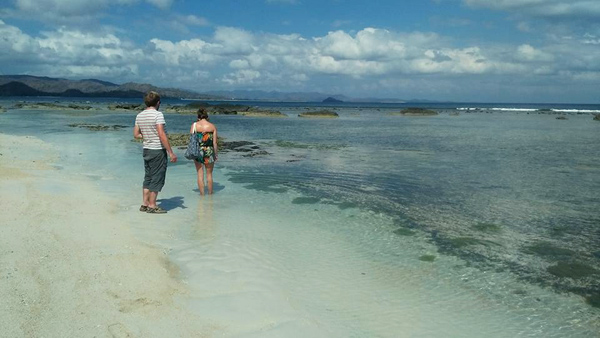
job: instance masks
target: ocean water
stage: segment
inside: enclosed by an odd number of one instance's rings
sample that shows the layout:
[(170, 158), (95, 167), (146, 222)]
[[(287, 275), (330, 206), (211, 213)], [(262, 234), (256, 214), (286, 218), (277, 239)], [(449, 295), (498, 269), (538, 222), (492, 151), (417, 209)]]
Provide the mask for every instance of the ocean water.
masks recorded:
[[(600, 107), (589, 105), (432, 105), (442, 113), (432, 117), (388, 116), (403, 105), (373, 104), (329, 106), (341, 115), (337, 120), (298, 119), (297, 114), (320, 104), (264, 103), (266, 107), (283, 111), (289, 118), (255, 118), (223, 115), (210, 117), (226, 141), (252, 141), (243, 151), (222, 152), (215, 170), (215, 196), (200, 197), (196, 189), (194, 165), (182, 158), (168, 169), (167, 183), (158, 200), (170, 214), (158, 216), (138, 213), (142, 175), (141, 146), (131, 141), (135, 113), (98, 111), (10, 110), (13, 101), (2, 101), (8, 111), (0, 114), (0, 133), (36, 136), (60, 148), (61, 158), (54, 166), (73, 175), (84, 175), (97, 182), (98, 188), (122, 202), (120, 213), (129, 218), (140, 239), (163, 247), (167, 256), (180, 267), (191, 294), (184, 302), (218, 335), (237, 337), (530, 337), (600, 337), (600, 309), (591, 305), (600, 294), (600, 148), (600, 122), (591, 120)], [(168, 132), (187, 132), (194, 116), (166, 114)], [(98, 132), (67, 125), (79, 123), (129, 126), (119, 130)], [(568, 120), (557, 120), (555, 114), (538, 114), (538, 109), (557, 109), (551, 113), (567, 114)]]

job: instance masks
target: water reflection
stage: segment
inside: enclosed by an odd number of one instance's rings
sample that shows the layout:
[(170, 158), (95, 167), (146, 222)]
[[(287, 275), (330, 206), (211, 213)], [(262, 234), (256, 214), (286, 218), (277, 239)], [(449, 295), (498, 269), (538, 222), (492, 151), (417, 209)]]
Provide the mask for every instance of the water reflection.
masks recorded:
[(209, 242), (215, 239), (217, 235), (217, 228), (215, 224), (214, 213), (214, 201), (213, 196), (207, 195), (202, 198), (198, 198), (197, 207), (196, 220), (191, 230), (191, 235), (192, 239), (199, 240), (203, 242)]

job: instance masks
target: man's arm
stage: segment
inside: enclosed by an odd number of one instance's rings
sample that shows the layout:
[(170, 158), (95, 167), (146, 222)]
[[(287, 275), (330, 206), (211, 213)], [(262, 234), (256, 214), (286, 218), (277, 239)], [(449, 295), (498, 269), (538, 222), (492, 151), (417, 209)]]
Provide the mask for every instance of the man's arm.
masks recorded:
[(157, 124), (156, 127), (160, 141), (165, 148), (168, 154), (169, 154), (170, 160), (171, 162), (175, 162), (177, 161), (177, 157), (173, 152), (170, 145), (168, 138), (165, 132), (164, 125), (165, 124)]
[(135, 139), (143, 139), (143, 136), (140, 129), (138, 125), (136, 124), (134, 127), (133, 131), (133, 135)]

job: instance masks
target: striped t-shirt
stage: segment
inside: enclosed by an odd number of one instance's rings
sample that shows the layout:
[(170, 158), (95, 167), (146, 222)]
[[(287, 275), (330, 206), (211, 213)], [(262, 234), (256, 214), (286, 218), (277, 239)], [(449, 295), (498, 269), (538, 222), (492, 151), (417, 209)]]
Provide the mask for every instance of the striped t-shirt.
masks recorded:
[(159, 150), (164, 148), (159, 138), (156, 126), (158, 124), (165, 124), (164, 117), (162, 113), (156, 110), (151, 108), (143, 111), (136, 116), (135, 124), (139, 127), (143, 137), (143, 148), (148, 149), (155, 149)]

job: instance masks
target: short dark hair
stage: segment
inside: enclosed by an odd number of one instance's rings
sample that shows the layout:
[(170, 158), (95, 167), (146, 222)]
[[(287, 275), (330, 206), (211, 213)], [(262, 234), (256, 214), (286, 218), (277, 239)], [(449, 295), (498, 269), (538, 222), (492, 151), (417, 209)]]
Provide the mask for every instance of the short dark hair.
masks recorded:
[(199, 108), (197, 114), (198, 119), (200, 120), (204, 119), (208, 120), (208, 115), (205, 108)]
[(156, 107), (156, 106), (160, 100), (160, 96), (157, 92), (153, 91), (148, 91), (150, 92), (147, 92), (144, 98), (145, 105), (148, 107)]

